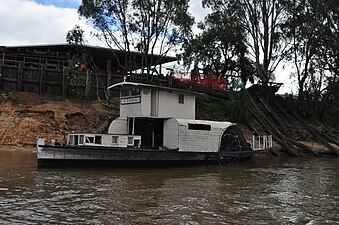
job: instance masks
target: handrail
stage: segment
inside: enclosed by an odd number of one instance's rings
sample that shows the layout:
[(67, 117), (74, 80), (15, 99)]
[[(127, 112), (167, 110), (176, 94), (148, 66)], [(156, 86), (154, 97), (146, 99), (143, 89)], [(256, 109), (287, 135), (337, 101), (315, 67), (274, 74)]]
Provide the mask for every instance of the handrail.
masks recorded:
[(273, 146), (272, 135), (259, 135), (257, 136), (253, 135), (252, 138), (252, 149), (255, 150), (260, 150), (271, 149)]

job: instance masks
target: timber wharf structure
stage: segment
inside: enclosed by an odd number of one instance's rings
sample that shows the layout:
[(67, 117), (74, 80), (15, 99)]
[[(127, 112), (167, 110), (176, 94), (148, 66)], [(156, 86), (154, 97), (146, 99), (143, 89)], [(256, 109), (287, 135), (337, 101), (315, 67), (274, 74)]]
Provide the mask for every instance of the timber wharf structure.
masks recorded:
[[(14, 46), (7, 47), (5, 46), (0, 46), (0, 91), (20, 91), (59, 96), (66, 97), (84, 97), (89, 100), (98, 96), (103, 97), (108, 94), (106, 92), (107, 87), (119, 82), (127, 74), (124, 68), (126, 56), (127, 52), (94, 46), (82, 46), (80, 50), (77, 46), (66, 44), (56, 44), (52, 45)], [(153, 66), (159, 65), (177, 60), (175, 57), (167, 57), (153, 56)], [(134, 65), (132, 69), (138, 69), (142, 67), (141, 63), (143, 55), (137, 52), (130, 52), (129, 57), (134, 58)], [(162, 86), (167, 86), (168, 82), (167, 78), (162, 76), (153, 76), (153, 83)], [(146, 82), (146, 76), (141, 74), (135, 75), (131, 74), (130, 81), (142, 82)], [(86, 69), (83, 64), (79, 58), (79, 54), (83, 56), (85, 54), (90, 58), (86, 61), (92, 61), (92, 65), (86, 65)], [(95, 69), (91, 68), (95, 64)]]

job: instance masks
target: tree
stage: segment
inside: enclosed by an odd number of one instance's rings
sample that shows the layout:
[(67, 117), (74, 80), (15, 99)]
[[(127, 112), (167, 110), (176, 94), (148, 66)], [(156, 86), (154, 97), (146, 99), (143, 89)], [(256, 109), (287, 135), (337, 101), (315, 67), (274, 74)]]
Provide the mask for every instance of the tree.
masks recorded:
[[(70, 61), (69, 65), (73, 73), (69, 74), (68, 78), (68, 84), (78, 96), (84, 96), (90, 92), (83, 93), (85, 92), (76, 89), (79, 86), (83, 86), (90, 85), (88, 74), (91, 78), (94, 74), (96, 83), (96, 92), (97, 98), (100, 102), (108, 107), (109, 93), (106, 88), (108, 87), (102, 89), (103, 93), (105, 96), (105, 103), (101, 100), (99, 92), (99, 86), (106, 86), (106, 84), (101, 81), (98, 77), (98, 69), (94, 59), (92, 55), (88, 49), (85, 45), (87, 41), (85, 40), (84, 35), (84, 31), (77, 24), (72, 30), (68, 31), (66, 37), (66, 41), (71, 45), (75, 46), (75, 53)], [(85, 65), (86, 70), (86, 75), (78, 72), (83, 69), (81, 65)], [(76, 68), (78, 71), (74, 71)]]
[(319, 51), (320, 55), (319, 58), (321, 63), (324, 67), (331, 75), (327, 80), (327, 84), (326, 91), (331, 92), (339, 91), (334, 87), (338, 87), (339, 79), (339, 6), (338, 1), (334, 0), (327, 0), (326, 2), (322, 0), (319, 8), (318, 9), (319, 13), (323, 16), (323, 24), (319, 41)]
[(193, 18), (188, 14), (188, 0), (83, 0), (78, 12), (82, 16), (89, 20), (97, 30), (97, 37), (104, 41), (110, 49), (117, 48), (126, 52), (124, 62), (120, 64), (127, 72), (135, 67), (135, 61), (132, 57), (131, 52), (137, 50), (142, 54), (141, 67), (146, 69), (148, 75), (150, 74), (151, 66), (157, 64), (162, 58), (153, 56), (157, 54), (164, 57), (177, 43), (181, 43), (190, 33), (193, 22)]
[(250, 62), (245, 55), (247, 51), (245, 44), (245, 31), (239, 22), (237, 22), (236, 17), (232, 8), (228, 8), (223, 11), (215, 11), (206, 16), (205, 21), (198, 24), (198, 27), (203, 31), (191, 39), (187, 40), (183, 45), (184, 53), (181, 55), (184, 60), (185, 65), (189, 67), (193, 64), (195, 68), (201, 65), (205, 67), (209, 67), (217, 77), (223, 76), (230, 77), (237, 76), (241, 76), (243, 82), (243, 86), (245, 85), (248, 78), (252, 76), (254, 72)]
[(321, 12), (319, 12), (323, 17), (323, 25), (321, 35), (327, 38), (320, 38), (320, 48), (322, 57), (322, 61), (327, 67), (326, 69), (330, 72), (336, 77), (339, 77), (339, 5), (338, 1), (334, 0), (326, 0), (328, 1), (322, 0), (323, 1), (318, 0), (320, 1), (318, 10)]
[(284, 25), (284, 29), (287, 38), (286, 41), (290, 41), (289, 58), (292, 60), (296, 70), (296, 75), (298, 83), (298, 97), (301, 101), (304, 97), (304, 90), (307, 84), (306, 82), (308, 78), (310, 82), (307, 88), (315, 87), (315, 74), (319, 68), (317, 62), (317, 54), (319, 47), (319, 31), (321, 27), (321, 20), (316, 10), (309, 0), (297, 0), (287, 4), (288, 19)]
[(288, 18), (283, 27), (288, 41), (290, 41), (289, 58), (293, 61), (296, 71), (295, 73), (298, 81), (298, 96), (300, 101), (305, 98), (305, 90), (316, 97), (313, 101), (317, 101), (320, 97), (321, 92), (327, 89), (324, 81), (329, 81), (327, 85), (334, 82), (339, 73), (338, 46), (339, 33), (338, 30), (339, 22), (338, 13), (337, 1), (331, 0), (299, 0), (295, 1), (285, 2)]
[(283, 33), (281, 29), (281, 25), (286, 18), (285, 15), (285, 6), (282, 4), (283, 0), (221, 0), (217, 1), (211, 0), (203, 0), (203, 4), (205, 7), (209, 7), (214, 11), (223, 11), (231, 8), (237, 11), (235, 21), (238, 21), (247, 33), (246, 44), (249, 49), (249, 53), (255, 62), (256, 72), (264, 85), (269, 81), (273, 79), (273, 73), (278, 65), (284, 57), (284, 53), (287, 47), (285, 42), (283, 40)]

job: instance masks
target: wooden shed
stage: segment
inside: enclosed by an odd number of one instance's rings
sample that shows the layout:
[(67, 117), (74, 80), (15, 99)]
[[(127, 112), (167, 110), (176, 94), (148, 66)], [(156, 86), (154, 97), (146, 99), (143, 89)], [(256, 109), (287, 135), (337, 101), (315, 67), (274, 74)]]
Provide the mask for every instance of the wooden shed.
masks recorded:
[[(126, 74), (125, 63), (127, 54), (133, 62), (130, 69), (135, 70), (142, 68), (144, 64), (143, 61), (145, 57), (152, 58), (152, 66), (159, 65), (169, 62), (176, 61), (175, 57), (143, 55), (139, 52), (126, 52), (113, 49), (95, 46), (83, 46), (79, 47), (67, 44), (53, 44), (49, 45), (4, 46), (0, 46), (0, 90), (5, 91), (20, 91), (63, 96), (65, 97), (86, 95), (86, 98), (97, 97), (98, 92), (101, 97), (105, 97), (107, 87), (121, 81)], [(78, 58), (79, 54), (85, 54), (87, 59), (83, 61)], [(139, 80), (143, 81), (143, 74), (135, 74)], [(161, 82), (168, 82), (162, 77), (158, 76), (156, 80), (161, 80)]]

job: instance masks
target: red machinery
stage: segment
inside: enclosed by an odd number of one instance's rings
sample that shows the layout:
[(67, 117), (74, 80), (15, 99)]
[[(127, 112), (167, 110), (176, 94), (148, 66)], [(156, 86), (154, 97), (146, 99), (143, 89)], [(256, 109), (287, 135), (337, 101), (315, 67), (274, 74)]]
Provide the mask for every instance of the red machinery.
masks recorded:
[(189, 87), (193, 86), (205, 88), (210, 88), (219, 91), (225, 91), (227, 87), (227, 79), (224, 77), (218, 77), (214, 75), (198, 74), (194, 73), (190, 73), (190, 78), (180, 78), (173, 76), (171, 76), (172, 80), (176, 82), (179, 86)]

